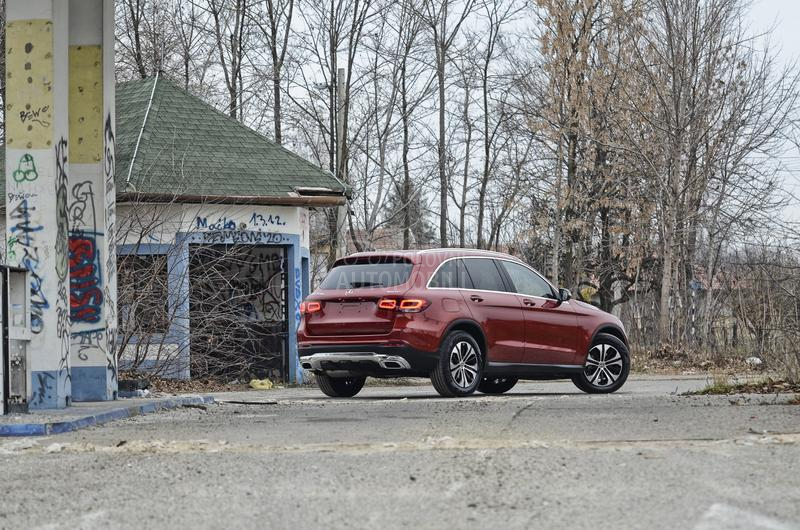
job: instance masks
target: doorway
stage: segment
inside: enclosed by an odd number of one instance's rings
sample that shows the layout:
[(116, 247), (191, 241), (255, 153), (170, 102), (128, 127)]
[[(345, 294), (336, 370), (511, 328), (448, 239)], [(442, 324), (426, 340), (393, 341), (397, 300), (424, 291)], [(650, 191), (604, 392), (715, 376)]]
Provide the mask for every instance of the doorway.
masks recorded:
[(189, 245), (189, 311), (191, 372), (193, 377), (214, 376), (244, 380), (267, 377), (285, 380), (288, 376), (288, 310), (287, 253), (284, 247), (234, 244), (205, 245)]

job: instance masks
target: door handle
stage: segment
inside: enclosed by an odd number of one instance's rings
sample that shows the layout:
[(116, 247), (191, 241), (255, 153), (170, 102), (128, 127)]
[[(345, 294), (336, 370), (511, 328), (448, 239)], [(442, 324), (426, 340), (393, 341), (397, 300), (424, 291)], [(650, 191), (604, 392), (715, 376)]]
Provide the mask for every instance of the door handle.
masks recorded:
[(482, 302), (483, 300), (483, 298), (477, 295), (471, 295), (470, 298), (471, 301), (478, 302)]
[(529, 299), (523, 299), (523, 304), (530, 307), (534, 307), (536, 304), (533, 300)]

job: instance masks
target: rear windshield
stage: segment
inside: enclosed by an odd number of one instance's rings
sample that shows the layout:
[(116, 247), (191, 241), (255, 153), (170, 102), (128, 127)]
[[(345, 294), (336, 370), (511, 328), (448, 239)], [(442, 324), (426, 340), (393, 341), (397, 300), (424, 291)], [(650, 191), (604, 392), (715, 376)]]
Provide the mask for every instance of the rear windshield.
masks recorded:
[(320, 289), (329, 290), (342, 289), (377, 288), (396, 286), (407, 282), (410, 276), (413, 264), (405, 262), (392, 262), (388, 263), (361, 263), (340, 265), (333, 268), (320, 286)]

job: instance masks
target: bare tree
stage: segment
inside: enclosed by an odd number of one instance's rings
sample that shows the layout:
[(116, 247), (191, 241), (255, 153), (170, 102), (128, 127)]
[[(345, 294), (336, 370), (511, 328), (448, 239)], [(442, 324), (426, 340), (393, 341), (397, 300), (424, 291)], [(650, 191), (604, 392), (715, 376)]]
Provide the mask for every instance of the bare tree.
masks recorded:
[(483, 167), (479, 183), (477, 209), (477, 248), (485, 248), (487, 243), (484, 234), (484, 219), (486, 207), (487, 191), (497, 160), (497, 153), (503, 148), (497, 149), (498, 133), (503, 127), (507, 118), (505, 104), (501, 101), (495, 101), (499, 92), (501, 100), (508, 91), (507, 82), (511, 76), (491, 72), (496, 66), (497, 55), (506, 52), (502, 42), (504, 26), (511, 22), (521, 9), (513, 0), (484, 3), (486, 25), (480, 29), (485, 37), (481, 43), (480, 58), (477, 70), (479, 74), (481, 94), (481, 105), (483, 116)]
[(232, 118), (243, 120), (243, 96), (244, 92), (243, 69), (246, 54), (249, 48), (250, 26), (250, 14), (251, 5), (245, 0), (207, 0), (206, 8), (211, 20), (209, 31), (213, 36), (218, 55), (219, 65), (223, 73), (228, 95), (227, 111)]
[[(377, 3), (365, 0), (348, 1), (342, 0), (316, 0), (307, 4), (301, 15), (305, 30), (299, 37), (299, 51), (304, 58), (317, 66), (307, 71), (301, 69), (293, 82), (293, 87), (303, 93), (303, 97), (293, 95), (291, 88), (288, 93), (298, 113), (313, 123), (327, 149), (325, 158), (318, 158), (319, 163), (328, 167), (344, 183), (348, 184), (349, 139), (353, 125), (349, 119), (352, 99), (352, 90), (361, 90), (361, 83), (355, 86), (354, 70), (366, 23), (377, 16), (383, 7)], [(340, 219), (338, 209), (328, 213), (329, 225), (329, 265), (337, 258), (340, 239), (343, 235), (344, 219)], [(358, 250), (360, 246), (352, 220), (348, 215), (347, 224), (352, 242)], [(340, 80), (339, 52), (346, 55), (343, 76)], [(320, 97), (320, 90), (324, 90), (327, 98)], [(366, 125), (362, 123), (355, 125), (356, 130)], [(312, 131), (302, 131), (306, 135)]]
[(448, 215), (448, 200), (449, 178), (447, 164), (446, 133), (446, 88), (448, 83), (447, 66), (451, 49), (459, 35), (462, 26), (474, 9), (475, 0), (422, 0), (421, 5), (415, 4), (413, 0), (409, 0), (431, 36), (435, 55), (435, 67), (437, 82), (438, 108), (438, 128), (437, 149), (440, 192), (440, 219), (439, 226), (441, 247), (450, 246), (447, 235)]
[(282, 114), (281, 89), (283, 69), (288, 51), (295, 6), (294, 0), (265, 0), (259, 2), (252, 15), (256, 25), (259, 29), (269, 51), (271, 63), (271, 76), (273, 96), (272, 103), (273, 125), (273, 137), (278, 144), (283, 143), (282, 126)]

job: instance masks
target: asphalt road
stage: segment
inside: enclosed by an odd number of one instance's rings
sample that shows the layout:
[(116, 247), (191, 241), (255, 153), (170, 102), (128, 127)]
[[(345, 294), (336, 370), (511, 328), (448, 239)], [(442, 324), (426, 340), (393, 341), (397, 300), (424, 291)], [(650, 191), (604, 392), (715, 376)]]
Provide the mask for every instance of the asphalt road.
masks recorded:
[(0, 441), (1, 474), (0, 523), (1, 528), (542, 528), (800, 528), (800, 406), (785, 404), (786, 396), (681, 396), (683, 391), (704, 386), (704, 379), (633, 379), (615, 396), (590, 396), (579, 393), (568, 382), (523, 383), (506, 396), (475, 396), (464, 399), (441, 399), (430, 386), (369, 387), (354, 399), (332, 400), (309, 388), (216, 395), (220, 401), (248, 401), (244, 404), (227, 403), (144, 416), (78, 432), (47, 438)]

